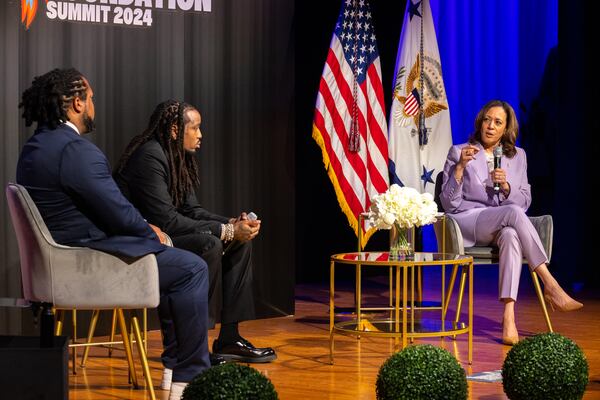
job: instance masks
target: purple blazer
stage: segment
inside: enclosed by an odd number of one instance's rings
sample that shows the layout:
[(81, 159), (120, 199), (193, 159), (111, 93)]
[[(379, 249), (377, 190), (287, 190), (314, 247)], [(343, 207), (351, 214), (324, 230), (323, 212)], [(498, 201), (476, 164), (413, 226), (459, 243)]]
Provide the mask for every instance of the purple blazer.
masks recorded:
[(475, 144), (480, 150), (467, 165), (464, 171), (462, 182), (458, 183), (454, 177), (455, 166), (460, 158), (460, 151), (468, 143), (464, 143), (459, 145), (455, 145), (450, 148), (444, 168), (442, 189), (440, 199), (445, 211), (450, 214), (457, 222), (463, 235), (465, 248), (474, 246), (476, 241), (475, 228), (479, 214), (488, 207), (495, 207), (507, 205), (515, 205), (526, 211), (531, 203), (531, 194), (527, 176), (527, 163), (525, 151), (521, 148), (516, 148), (517, 152), (513, 158), (503, 157), (501, 166), (506, 172), (507, 180), (511, 188), (509, 196), (505, 197), (502, 193), (498, 195), (494, 193), (493, 186), (483, 148), (479, 143)]

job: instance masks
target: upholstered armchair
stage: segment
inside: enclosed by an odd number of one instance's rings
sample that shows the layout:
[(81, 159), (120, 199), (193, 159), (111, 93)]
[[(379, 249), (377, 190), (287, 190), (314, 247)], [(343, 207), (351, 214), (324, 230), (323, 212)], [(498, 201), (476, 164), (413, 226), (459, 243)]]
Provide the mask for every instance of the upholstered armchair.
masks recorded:
[[(451, 214), (445, 214), (444, 218), (437, 221), (434, 226), (438, 248), (440, 252), (469, 255), (473, 257), (475, 265), (488, 264), (498, 264), (498, 248), (491, 246), (482, 246), (464, 247), (463, 237), (457, 222), (453, 219)], [(553, 239), (553, 219), (549, 214), (544, 216), (530, 217), (529, 218), (539, 235), (545, 251), (550, 262), (552, 253)], [(549, 332), (553, 332), (551, 322), (547, 310), (539, 280), (537, 273), (530, 270), (536, 293), (542, 309)], [(441, 171), (436, 178), (435, 199), (439, 211), (443, 212), (444, 210), (439, 198), (440, 196), (443, 177)], [(450, 298), (457, 274), (457, 268), (454, 268), (450, 279), (448, 295), (444, 305), (444, 313), (447, 308)], [(458, 304), (461, 304), (462, 294), (464, 290), (466, 275), (462, 274), (459, 289), (459, 299)], [(526, 259), (522, 261), (526, 264)]]
[[(18, 241), (21, 265), (23, 297), (33, 303), (51, 304), (57, 309), (100, 310), (117, 310), (117, 316), (133, 384), (138, 387), (130, 340), (123, 310), (128, 309), (132, 310), (157, 307), (159, 303), (159, 287), (157, 262), (155, 256), (151, 254), (136, 260), (124, 260), (109, 254), (88, 248), (72, 247), (57, 244), (53, 239), (42, 218), (35, 204), (24, 187), (17, 184), (7, 184), (6, 193), (11, 217)], [(133, 311), (131, 320), (145, 379), (151, 398), (155, 400), (155, 395), (137, 316)]]

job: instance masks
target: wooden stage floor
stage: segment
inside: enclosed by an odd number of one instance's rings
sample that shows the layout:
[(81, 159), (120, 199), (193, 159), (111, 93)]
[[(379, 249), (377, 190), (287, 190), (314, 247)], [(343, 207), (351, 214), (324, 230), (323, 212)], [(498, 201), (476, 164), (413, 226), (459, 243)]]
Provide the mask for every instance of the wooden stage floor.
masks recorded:
[[(272, 363), (252, 365), (271, 379), (281, 399), (375, 399), (375, 381), (380, 366), (395, 350), (394, 339), (363, 337), (359, 340), (351, 336), (335, 335), (335, 365), (329, 365), (328, 326), (328, 283), (317, 285), (298, 285), (296, 289), (296, 316), (246, 322), (241, 325), (242, 334), (258, 346), (272, 346), (277, 350), (278, 360)], [(417, 340), (416, 343), (428, 343), (445, 348), (455, 355), (468, 374), (477, 372), (499, 370), (509, 347), (500, 344), (502, 304), (497, 301), (497, 267), (475, 267), (474, 353), (472, 366), (467, 365), (467, 346), (466, 335), (459, 335), (457, 340), (434, 338)], [(138, 367), (138, 375), (141, 385), (139, 390), (132, 389), (127, 383), (127, 368), (122, 351), (117, 351), (108, 359), (106, 350), (93, 348), (85, 370), (79, 367), (77, 376), (70, 375), (70, 400), (97, 399), (149, 399)], [(584, 302), (584, 309), (570, 313), (550, 312), (555, 331), (569, 337), (581, 346), (587, 357), (590, 369), (590, 381), (583, 399), (600, 399), (600, 295), (580, 293), (576, 298)], [(517, 323), (522, 338), (545, 330), (545, 324), (527, 271), (524, 271), (517, 307)], [(151, 370), (158, 399), (168, 399), (168, 393), (159, 389), (161, 375), (160, 352), (160, 332), (154, 331), (149, 334), (149, 353)], [(506, 400), (501, 383), (469, 382), (469, 399)], [(365, 299), (372, 302), (384, 302), (386, 294), (385, 280), (370, 278)], [(336, 290), (336, 304), (351, 306), (352, 302), (351, 286), (342, 282)], [(438, 292), (435, 283), (440, 280), (434, 273), (426, 276), (425, 299), (433, 299)], [(217, 331), (213, 330), (209, 332), (211, 344)]]

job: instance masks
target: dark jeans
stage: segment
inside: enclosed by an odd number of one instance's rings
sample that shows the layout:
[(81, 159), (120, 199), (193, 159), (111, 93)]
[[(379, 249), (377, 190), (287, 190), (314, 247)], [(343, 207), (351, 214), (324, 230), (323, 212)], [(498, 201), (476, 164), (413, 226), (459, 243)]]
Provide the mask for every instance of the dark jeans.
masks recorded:
[(168, 248), (156, 255), (158, 264), (160, 293), (161, 297), (158, 309), (163, 337), (170, 338), (170, 343), (164, 348), (171, 356), (165, 366), (173, 369), (173, 382), (189, 382), (202, 371), (210, 367), (207, 342), (208, 292), (209, 280), (207, 264), (196, 255), (186, 251), (174, 248)]

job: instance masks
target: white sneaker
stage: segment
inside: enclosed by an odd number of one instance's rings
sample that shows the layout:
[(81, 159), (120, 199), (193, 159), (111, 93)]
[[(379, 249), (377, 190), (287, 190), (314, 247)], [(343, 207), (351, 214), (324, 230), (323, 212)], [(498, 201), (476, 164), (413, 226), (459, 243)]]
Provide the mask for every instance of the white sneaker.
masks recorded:
[(181, 398), (185, 388), (188, 384), (188, 382), (173, 382), (171, 385), (169, 400), (181, 400)]
[(171, 386), (172, 378), (172, 369), (166, 368), (164, 368), (162, 377), (161, 386), (160, 386), (162, 390), (170, 390)]

